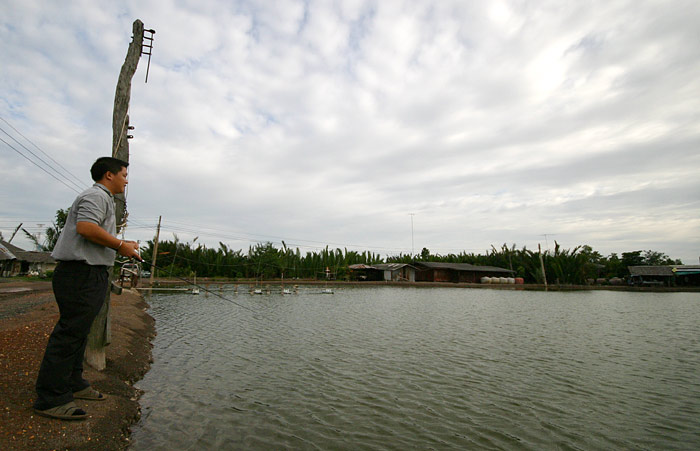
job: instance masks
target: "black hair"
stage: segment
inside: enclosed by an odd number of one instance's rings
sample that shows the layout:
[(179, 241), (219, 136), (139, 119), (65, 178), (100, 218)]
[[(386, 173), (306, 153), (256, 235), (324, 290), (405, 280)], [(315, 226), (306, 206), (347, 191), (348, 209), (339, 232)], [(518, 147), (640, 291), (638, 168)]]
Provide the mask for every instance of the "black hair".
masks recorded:
[(90, 169), (92, 179), (95, 181), (101, 180), (104, 176), (106, 172), (111, 172), (109, 173), (115, 174), (119, 173), (123, 167), (128, 167), (129, 163), (116, 158), (110, 157), (102, 157), (97, 159)]

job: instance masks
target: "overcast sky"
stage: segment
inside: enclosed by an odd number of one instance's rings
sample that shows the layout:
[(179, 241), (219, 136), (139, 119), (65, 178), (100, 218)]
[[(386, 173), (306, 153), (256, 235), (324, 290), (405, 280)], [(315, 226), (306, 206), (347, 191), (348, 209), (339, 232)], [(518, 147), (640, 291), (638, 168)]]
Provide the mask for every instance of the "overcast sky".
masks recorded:
[[(135, 129), (130, 144), (129, 224), (125, 236), (146, 241), (154, 236), (158, 215), (163, 215), (162, 238), (201, 242), (216, 248), (219, 241), (246, 252), (252, 242), (267, 241), (313, 251), (326, 245), (393, 255), (429, 248), (433, 253), (486, 252), (492, 244), (553, 248), (555, 239), (564, 249), (587, 244), (603, 254), (652, 249), (697, 265), (700, 252), (700, 7), (699, 1), (462, 1), (74, 1), (0, 0), (0, 139), (0, 216), (0, 229), (6, 240), (20, 221), (32, 231), (51, 222), (57, 209), (70, 207), (78, 189), (90, 186), (89, 167), (97, 157), (111, 154), (111, 120), (116, 83), (137, 17), (156, 32), (148, 82), (144, 83), (147, 61), (143, 56), (133, 80), (130, 116)], [(28, 149), (52, 164), (54, 179), (28, 160), (39, 162)], [(30, 247), (20, 235), (12, 243)]]

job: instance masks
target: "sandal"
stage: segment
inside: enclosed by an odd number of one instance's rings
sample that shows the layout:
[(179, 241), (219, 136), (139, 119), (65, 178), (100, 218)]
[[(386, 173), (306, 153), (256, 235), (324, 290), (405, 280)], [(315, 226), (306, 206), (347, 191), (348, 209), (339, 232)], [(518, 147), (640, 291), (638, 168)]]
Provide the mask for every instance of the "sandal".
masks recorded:
[(74, 399), (93, 400), (103, 401), (107, 398), (101, 393), (90, 386), (89, 386), (84, 389), (73, 393)]
[(51, 418), (66, 420), (81, 420), (87, 418), (87, 413), (83, 410), (77, 407), (75, 403), (71, 401), (71, 402), (55, 407), (43, 410), (33, 409), (39, 415)]

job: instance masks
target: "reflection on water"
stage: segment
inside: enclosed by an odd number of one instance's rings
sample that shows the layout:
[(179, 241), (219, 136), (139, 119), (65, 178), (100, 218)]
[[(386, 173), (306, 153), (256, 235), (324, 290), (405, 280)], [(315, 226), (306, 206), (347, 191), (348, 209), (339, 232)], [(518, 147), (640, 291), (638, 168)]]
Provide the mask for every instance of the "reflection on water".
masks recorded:
[(697, 293), (558, 292), (554, 293), (474, 289), (377, 287), (336, 289), (334, 295), (320, 295), (318, 287), (302, 287), (297, 295), (250, 296), (245, 290), (222, 293), (257, 313), (252, 313), (215, 296), (156, 295), (150, 301), (158, 332), (153, 349), (154, 365), (141, 383), (143, 416), (132, 437), (132, 450), (173, 449), (698, 449), (700, 445), (700, 297)]

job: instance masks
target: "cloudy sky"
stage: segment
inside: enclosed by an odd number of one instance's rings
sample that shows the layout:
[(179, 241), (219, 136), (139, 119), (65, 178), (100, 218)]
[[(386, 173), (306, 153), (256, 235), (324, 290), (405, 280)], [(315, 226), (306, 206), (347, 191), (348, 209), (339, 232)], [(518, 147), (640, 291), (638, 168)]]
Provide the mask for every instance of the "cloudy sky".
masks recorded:
[[(163, 239), (194, 240), (217, 248), (219, 241), (246, 250), (251, 243), (269, 241), (313, 251), (326, 245), (393, 255), (429, 248), (433, 253), (484, 252), (493, 244), (552, 248), (555, 240), (567, 249), (586, 243), (603, 254), (652, 249), (697, 265), (700, 243), (700, 1), (684, 1), (398, 1), (170, 1), (0, 1), (0, 220), (0, 229), (6, 240), (20, 221), (32, 232), (52, 221), (56, 209), (70, 207), (77, 190), (90, 185), (89, 167), (97, 157), (111, 154), (111, 119), (116, 81), (128, 47), (135, 18), (156, 31), (148, 83), (144, 83), (147, 60), (142, 58), (133, 81), (130, 116), (135, 129), (131, 140), (128, 238), (152, 239), (159, 214), (163, 216)], [(29, 246), (20, 235), (12, 243)]]

